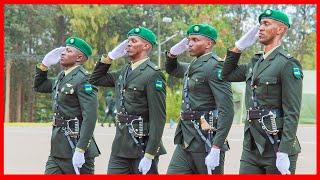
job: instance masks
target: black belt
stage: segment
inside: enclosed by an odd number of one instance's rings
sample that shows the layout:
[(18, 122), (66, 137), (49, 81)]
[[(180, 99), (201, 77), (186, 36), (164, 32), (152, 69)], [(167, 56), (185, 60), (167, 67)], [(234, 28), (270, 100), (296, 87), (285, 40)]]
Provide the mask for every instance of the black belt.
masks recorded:
[(276, 115), (276, 118), (283, 117), (283, 110), (281, 109), (261, 109), (257, 110), (247, 110), (247, 114), (248, 118), (246, 119), (251, 120), (257, 120), (262, 118), (262, 116), (268, 115), (270, 111)]
[[(181, 112), (181, 119), (184, 120), (198, 120), (200, 119), (202, 115), (206, 117), (204, 118), (207, 119), (209, 118), (209, 111), (184, 111), (186, 112)], [(213, 111), (217, 111), (215, 108)]]
[(117, 113), (116, 118), (118, 122), (123, 123), (130, 123), (134, 120), (136, 120), (140, 118), (140, 117), (143, 118), (144, 122), (147, 122), (146, 119), (141, 116), (135, 115), (130, 115), (122, 113)]

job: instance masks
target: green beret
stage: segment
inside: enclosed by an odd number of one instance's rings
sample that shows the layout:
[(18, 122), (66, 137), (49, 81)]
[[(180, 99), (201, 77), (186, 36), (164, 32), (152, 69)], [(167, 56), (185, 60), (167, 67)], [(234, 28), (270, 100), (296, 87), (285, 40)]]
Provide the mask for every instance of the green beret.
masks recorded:
[(69, 37), (66, 41), (66, 46), (71, 46), (76, 48), (86, 55), (88, 57), (92, 55), (92, 48), (87, 42), (80, 38), (76, 37)]
[(131, 36), (138, 36), (142, 38), (150, 43), (151, 43), (152, 46), (155, 46), (157, 43), (157, 38), (155, 34), (149, 29), (142, 27), (137, 27), (139, 28), (134, 28), (129, 31), (127, 35), (128, 37)]
[(261, 20), (262, 19), (266, 18), (268, 19), (272, 19), (282, 23), (286, 25), (290, 28), (290, 22), (288, 16), (284, 13), (280, 11), (276, 10), (266, 9), (268, 10), (265, 10), (261, 15), (260, 13), (259, 20), (259, 24)]
[(197, 24), (190, 26), (187, 32), (187, 36), (194, 35), (200, 35), (210, 38), (212, 40), (216, 41), (217, 37), (218, 36), (217, 31), (213, 26), (206, 24)]

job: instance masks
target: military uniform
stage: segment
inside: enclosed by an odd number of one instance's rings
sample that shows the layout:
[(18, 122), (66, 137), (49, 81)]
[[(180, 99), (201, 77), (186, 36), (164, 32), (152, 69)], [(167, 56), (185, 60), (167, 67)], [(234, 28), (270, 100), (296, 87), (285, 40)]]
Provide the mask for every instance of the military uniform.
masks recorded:
[[(138, 173), (138, 164), (144, 153), (147, 153), (155, 157), (150, 170), (148, 173), (158, 173), (157, 166), (158, 160), (158, 156), (166, 153), (161, 140), (166, 118), (165, 106), (166, 86), (164, 76), (158, 67), (148, 59), (135, 69), (130, 72), (131, 64), (129, 63), (120, 70), (119, 71), (109, 72), (110, 64), (105, 64), (101, 62), (98, 62), (91, 77), (90, 82), (96, 86), (115, 87), (116, 97), (116, 106), (118, 114), (116, 133), (112, 146), (111, 156), (108, 167), (108, 174), (134, 174)], [(121, 114), (127, 117), (129, 116), (141, 116), (143, 119), (143, 134), (147, 134), (142, 140), (145, 145), (143, 147), (140, 142), (136, 143), (129, 131), (128, 123), (118, 121)], [(138, 123), (133, 123), (133, 129), (138, 130)]]
[[(182, 114), (186, 112), (198, 112), (204, 116), (208, 122), (208, 112), (213, 111), (218, 112), (218, 119), (216, 125), (217, 131), (213, 134), (214, 136), (210, 143), (219, 147), (221, 147), (220, 158), (220, 164), (212, 173), (219, 174), (223, 174), (224, 170), (224, 159), (225, 153), (229, 148), (226, 139), (227, 136), (232, 124), (234, 112), (233, 107), (231, 87), (230, 83), (222, 81), (221, 72), (223, 64), (220, 58), (213, 53), (208, 53), (194, 59), (191, 63), (178, 62), (176, 58), (170, 58), (167, 54), (166, 71), (171, 75), (180, 78), (184, 78), (183, 102), (182, 107)], [(206, 146), (203, 137), (208, 138), (208, 133), (200, 129), (198, 121), (200, 117), (189, 120), (182, 117), (177, 126), (174, 139), (174, 143), (177, 145), (171, 160), (167, 173), (170, 174), (207, 174), (207, 168), (205, 164), (205, 159), (211, 148), (211, 144), (208, 150), (204, 147)], [(198, 133), (201, 131), (202, 136)], [(198, 124), (198, 128), (194, 126)]]
[[(300, 152), (300, 145), (296, 135), (301, 104), (302, 84), (302, 76), (301, 65), (296, 59), (291, 56), (280, 46), (275, 49), (265, 60), (262, 53), (257, 53), (248, 64), (237, 65), (241, 54), (228, 51), (225, 63), (222, 72), (224, 80), (235, 82), (246, 81), (246, 108), (252, 114), (255, 110), (267, 112), (272, 111), (276, 116), (276, 125), (279, 130), (278, 137), (281, 141), (273, 146), (269, 138), (275, 139), (273, 136), (268, 136), (262, 127), (262, 124), (255, 118), (247, 117), (248, 121), (245, 121), (243, 148), (241, 160), (240, 173), (279, 173), (275, 165), (275, 145), (280, 152), (284, 152), (289, 155), (290, 163), (290, 172), (294, 173), (298, 153)], [(266, 119), (265, 125), (268, 129), (272, 129), (271, 121)]]
[[(86, 162), (79, 172), (84, 173), (94, 173), (94, 157), (98, 156), (100, 153), (93, 137), (93, 133), (97, 117), (97, 89), (89, 84), (87, 80), (88, 74), (86, 70), (81, 66), (79, 66), (64, 77), (64, 71), (60, 73), (55, 81), (47, 78), (47, 71), (42, 71), (37, 66), (35, 78), (34, 86), (35, 92), (47, 93), (51, 93), (54, 98), (54, 102), (53, 107), (56, 118), (67, 120), (77, 117), (81, 121), (80, 132), (80, 137), (76, 146), (81, 149), (86, 150), (85, 154)], [(49, 158), (46, 167), (45, 174), (65, 174), (74, 173), (71, 159), (73, 154), (73, 151), (70, 146), (67, 138), (64, 134), (63, 127), (53, 126), (51, 140), (51, 149)], [(86, 86), (91, 88), (91, 90), (86, 90)]]
[[(47, 93), (52, 93), (53, 100), (53, 109), (54, 113), (53, 120), (53, 124), (51, 140), (51, 149), (49, 157), (46, 164), (45, 174), (75, 174), (72, 159), (75, 150), (84, 152), (85, 162), (80, 169), (81, 174), (94, 174), (94, 158), (100, 154), (99, 150), (94, 139), (93, 134), (97, 117), (97, 88), (91, 85), (88, 81), (88, 72), (80, 65), (75, 65), (66, 70), (61, 72), (55, 79), (48, 79), (47, 74), (47, 68), (43, 67), (42, 64), (38, 64), (36, 68), (36, 73), (34, 83), (34, 89), (36, 92)], [(91, 55), (93, 49), (83, 40), (76, 37), (71, 37), (66, 40), (66, 46), (74, 47), (80, 50), (87, 57)], [(44, 57), (43, 63), (47, 62)], [(54, 59), (59, 57), (50, 57)]]

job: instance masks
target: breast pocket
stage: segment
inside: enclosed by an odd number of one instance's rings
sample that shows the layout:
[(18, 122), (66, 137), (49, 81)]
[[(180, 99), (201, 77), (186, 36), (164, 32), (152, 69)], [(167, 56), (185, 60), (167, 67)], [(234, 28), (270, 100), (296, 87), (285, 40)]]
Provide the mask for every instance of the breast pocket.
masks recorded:
[(75, 88), (72, 84), (71, 86), (69, 85), (64, 85), (60, 90), (59, 95), (61, 102), (68, 103), (73, 103), (75, 99), (76, 96), (75, 95), (76, 91), (75, 93)]
[[(277, 85), (279, 84), (278, 79), (277, 77), (261, 77), (259, 80), (259, 92), (256, 93), (258, 93), (263, 97), (269, 97), (275, 94), (275, 93), (279, 93), (279, 90)], [(280, 92), (281, 94), (281, 91)]]
[(189, 90), (192, 91), (196, 91), (204, 86), (205, 86), (205, 81), (203, 77), (189, 77)]

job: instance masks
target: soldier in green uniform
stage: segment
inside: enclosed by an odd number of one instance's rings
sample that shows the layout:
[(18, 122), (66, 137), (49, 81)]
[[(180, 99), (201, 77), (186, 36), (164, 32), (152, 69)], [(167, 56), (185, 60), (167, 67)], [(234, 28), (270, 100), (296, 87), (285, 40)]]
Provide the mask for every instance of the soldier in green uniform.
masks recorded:
[[(82, 65), (92, 53), (91, 46), (81, 39), (76, 37), (71, 37), (66, 40), (66, 47), (57, 48), (53, 50), (46, 55), (41, 63), (37, 65), (34, 86), (35, 92), (48, 93), (52, 93), (53, 99), (53, 110), (54, 112), (50, 154), (46, 164), (45, 174), (72, 174), (76, 173), (87, 174), (94, 174), (94, 158), (100, 154), (99, 150), (94, 140), (93, 133), (97, 117), (97, 88), (91, 85), (88, 81), (88, 72), (84, 69)], [(48, 79), (47, 75), (49, 67), (59, 62), (60, 59), (60, 65), (65, 69), (54, 79)]]
[[(216, 42), (217, 36), (217, 32), (215, 28), (207, 24), (195, 24), (190, 27), (187, 32), (188, 37), (184, 39), (174, 46), (167, 52), (166, 71), (171, 75), (180, 78), (184, 78), (183, 98), (181, 118), (176, 130), (174, 139), (174, 143), (177, 144), (169, 166), (167, 172), (169, 174), (223, 174), (225, 153), (229, 148), (226, 139), (232, 124), (234, 113), (233, 107), (231, 86), (229, 82), (223, 82), (221, 74), (223, 63), (219, 57), (211, 51)], [(189, 48), (190, 55), (194, 57), (190, 64), (177, 61), (177, 56), (183, 53)]]
[[(134, 28), (127, 33), (128, 39), (124, 41), (106, 55), (103, 55), (100, 62), (98, 62), (90, 79), (90, 82), (95, 85), (109, 87), (115, 87), (117, 115), (116, 116), (116, 134), (112, 145), (112, 149), (108, 166), (107, 174), (136, 174), (140, 172), (143, 174), (158, 174), (157, 167), (159, 156), (166, 153), (161, 140), (166, 119), (166, 83), (163, 74), (157, 66), (151, 62), (148, 55), (152, 49), (156, 44), (156, 35), (150, 30), (143, 27), (138, 28)], [(120, 69), (116, 71), (108, 72), (112, 61), (126, 55), (130, 57), (130, 62)]]
[[(243, 148), (240, 164), (240, 174), (275, 174), (279, 173), (284, 174), (294, 174), (295, 172), (298, 154), (301, 150), (296, 134), (300, 111), (302, 91), (302, 80), (303, 76), (300, 63), (283, 49), (282, 45), (282, 39), (290, 26), (289, 19), (287, 15), (280, 11), (268, 9), (259, 16), (259, 26), (254, 27), (235, 43), (235, 47), (227, 52), (227, 56), (222, 73), (225, 80), (238, 82), (242, 81), (246, 81), (246, 95), (247, 121), (245, 122)], [(243, 50), (249, 47), (255, 43), (258, 37), (264, 48), (263, 52), (256, 53), (248, 64), (238, 65), (239, 58)]]

